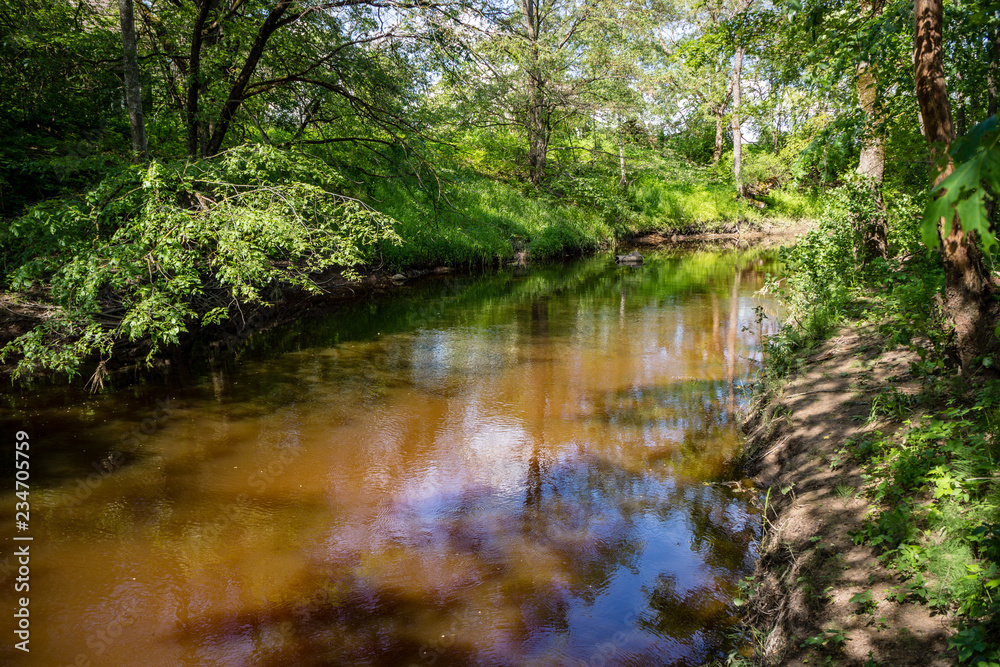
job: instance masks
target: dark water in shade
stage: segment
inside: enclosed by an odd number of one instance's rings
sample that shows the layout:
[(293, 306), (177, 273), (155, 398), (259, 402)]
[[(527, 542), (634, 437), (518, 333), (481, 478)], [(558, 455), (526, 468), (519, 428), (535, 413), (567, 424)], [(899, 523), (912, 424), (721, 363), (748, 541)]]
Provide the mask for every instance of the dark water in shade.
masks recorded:
[[(727, 652), (737, 583), (751, 568), (761, 521), (747, 494), (704, 482), (732, 479), (740, 385), (754, 366), (760, 329), (754, 309), (773, 305), (752, 295), (762, 284), (767, 252), (654, 251), (640, 270), (614, 266), (607, 258), (486, 276), (429, 280), (307, 323), (256, 338), (238, 362), (207, 369), (181, 388), (151, 382), (96, 398), (58, 387), (33, 396), (4, 394), (0, 415), (4, 458), (0, 505), (0, 663), (24, 665), (696, 665)], [(18, 533), (14, 520), (13, 440), (19, 428), (31, 434), (31, 529)], [(14, 594), (14, 576), (1, 568), (18, 534), (31, 535), (30, 594)], [(31, 654), (13, 652), (12, 613), (19, 596), (30, 595)]]

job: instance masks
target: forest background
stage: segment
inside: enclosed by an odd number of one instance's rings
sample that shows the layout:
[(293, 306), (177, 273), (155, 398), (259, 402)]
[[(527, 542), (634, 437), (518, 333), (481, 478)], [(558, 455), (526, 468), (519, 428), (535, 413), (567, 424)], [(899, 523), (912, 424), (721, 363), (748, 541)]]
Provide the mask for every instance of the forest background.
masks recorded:
[[(125, 349), (149, 363), (200, 333), (245, 328), (247, 317), (294, 292), (319, 292), (369, 272), (498, 265), (526, 252), (535, 262), (610, 246), (639, 232), (698, 233), (810, 221), (818, 226), (784, 255), (789, 322), (769, 346), (771, 379), (793, 372), (801, 351), (848, 319), (879, 322), (885, 344), (917, 349), (929, 403), (948, 405), (930, 422), (938, 436), (888, 438), (862, 455), (873, 471), (873, 519), (866, 538), (913, 577), (949, 560), (934, 602), (957, 613), (955, 651), (966, 663), (998, 664), (1000, 505), (996, 368), (1000, 319), (993, 193), (1000, 189), (1000, 151), (996, 121), (1000, 52), (1000, 3), (995, 0), (520, 0), (331, 0), (118, 0), (0, 0), (0, 282), (5, 318), (1, 354), (15, 380), (42, 376), (84, 377), (99, 388), (111, 358)], [(932, 553), (921, 535), (947, 518), (947, 539)], [(907, 399), (895, 416), (901, 422), (920, 401)], [(934, 505), (944, 499), (959, 509), (944, 518)], [(926, 505), (898, 502), (927, 493)]]

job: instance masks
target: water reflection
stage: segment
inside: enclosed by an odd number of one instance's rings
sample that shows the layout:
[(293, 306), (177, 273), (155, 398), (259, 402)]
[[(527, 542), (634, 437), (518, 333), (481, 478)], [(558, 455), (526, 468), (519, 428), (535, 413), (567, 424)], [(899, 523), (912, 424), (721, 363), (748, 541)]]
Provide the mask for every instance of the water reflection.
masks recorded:
[[(747, 498), (706, 482), (726, 478), (737, 441), (735, 422), (741, 383), (756, 358), (755, 290), (762, 284), (763, 253), (662, 252), (636, 270), (593, 259), (570, 266), (426, 283), (390, 299), (364, 303), (295, 329), (257, 338), (237, 362), (217, 363), (181, 392), (147, 385), (98, 399), (53, 390), (44, 396), (11, 398), (17, 412), (4, 413), (4, 431), (26, 428), (34, 435), (32, 653), (17, 656), (18, 664), (185, 665), (697, 664), (726, 650), (735, 584), (751, 565), (759, 521)], [(88, 485), (94, 464), (117, 452), (125, 463)], [(3, 502), (2, 534), (15, 534), (9, 491)], [(3, 604), (13, 604), (11, 587), (3, 586)]]

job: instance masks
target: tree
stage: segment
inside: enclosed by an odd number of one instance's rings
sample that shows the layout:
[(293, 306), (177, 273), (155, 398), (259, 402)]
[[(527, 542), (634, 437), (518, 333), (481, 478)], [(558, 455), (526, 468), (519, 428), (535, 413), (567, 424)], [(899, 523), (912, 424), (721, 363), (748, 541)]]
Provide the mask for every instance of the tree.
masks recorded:
[[(988, 276), (982, 254), (975, 240), (975, 234), (965, 231), (957, 213), (937, 219), (937, 227), (945, 273), (944, 308), (946, 315), (955, 328), (957, 352), (962, 366), (968, 368), (976, 357), (997, 346), (997, 339), (992, 326), (996, 318), (996, 306), (993, 300), (995, 288)], [(933, 183), (936, 187), (954, 172), (954, 163), (948, 151), (955, 136), (942, 58), (943, 44), (943, 0), (915, 0), (914, 58), (916, 89), (926, 139), (930, 145), (935, 164)]]
[(733, 147), (734, 153), (734, 178), (737, 200), (746, 196), (746, 190), (742, 178), (742, 138), (740, 116), (741, 94), (742, 83), (741, 79), (745, 47), (745, 38), (742, 33), (742, 28), (753, 0), (744, 0), (739, 16), (740, 27), (736, 32), (735, 38), (737, 43), (734, 59), (731, 89), (733, 102), (732, 117)]
[(450, 35), (451, 42), (460, 46), (442, 53), (447, 95), (457, 109), (458, 123), (463, 127), (506, 128), (520, 132), (527, 146), (522, 159), (528, 180), (536, 185), (545, 179), (553, 134), (575, 123), (594, 128), (599, 120), (607, 124), (618, 118), (634, 115), (638, 97), (632, 89), (638, 68), (634, 45), (639, 39), (630, 31), (636, 16), (631, 5), (601, 0), (524, 0), (516, 5), (487, 3), (480, 11), (476, 25), (463, 25)]
[(112, 18), (87, 2), (72, 5), (66, 0), (0, 0), (0, 138), (0, 218), (18, 215), (27, 203), (85, 188), (100, 178), (104, 169), (116, 161), (120, 146), (119, 128), (126, 117), (121, 106), (121, 36)]
[(741, 43), (737, 47), (734, 59), (732, 78), (733, 101), (732, 122), (734, 163), (734, 180), (737, 199), (745, 197), (745, 189), (742, 180), (742, 142), (741, 125), (739, 112), (741, 101), (741, 76), (744, 52), (744, 47)]
[[(334, 0), (314, 3), (291, 0), (179, 0), (179, 4), (165, 0), (151, 0), (138, 6), (147, 35), (155, 42), (155, 59), (161, 70), (160, 95), (169, 110), (180, 113), (184, 127), (185, 148), (189, 157), (209, 157), (223, 150), (234, 127), (249, 127), (268, 142), (265, 128), (286, 128), (297, 141), (310, 128), (322, 124), (324, 119), (355, 119), (347, 137), (353, 142), (395, 142), (403, 137), (420, 135), (405, 108), (416, 107), (421, 77), (419, 56), (405, 44), (429, 39), (450, 4), (394, 3), (390, 5), (379, 0)], [(323, 141), (345, 140), (343, 136), (323, 137)]]
[[(860, 244), (856, 253), (867, 263), (875, 259), (885, 260), (888, 256), (887, 235), (887, 222), (882, 192), (885, 167), (885, 150), (881, 117), (875, 110), (878, 99), (877, 85), (874, 64), (862, 58), (856, 66), (856, 79), (857, 93), (865, 124), (860, 155), (856, 172), (864, 182), (863, 187), (870, 192), (872, 199), (872, 214), (857, 223)], [(872, 18), (877, 17), (883, 10), (882, 0), (866, 0), (863, 4)]]
[(141, 90), (139, 75), (136, 39), (132, 0), (118, 0), (121, 31), (124, 55), (124, 76), (126, 99), (129, 116), (133, 150), (141, 161), (148, 161), (148, 149), (142, 105)]

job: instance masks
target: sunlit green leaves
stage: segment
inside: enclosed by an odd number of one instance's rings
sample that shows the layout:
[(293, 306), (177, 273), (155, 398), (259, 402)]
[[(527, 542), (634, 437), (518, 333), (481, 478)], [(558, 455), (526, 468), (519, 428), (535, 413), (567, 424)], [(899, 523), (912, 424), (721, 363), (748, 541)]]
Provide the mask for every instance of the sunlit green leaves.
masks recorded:
[(990, 227), (986, 209), (987, 191), (983, 186), (984, 182), (995, 192), (1000, 190), (1000, 134), (997, 130), (997, 122), (995, 116), (978, 125), (967, 135), (954, 143), (951, 154), (957, 165), (954, 171), (931, 192), (933, 199), (926, 208), (922, 224), (923, 241), (930, 247), (935, 247), (939, 244), (938, 231), (939, 220), (944, 219), (942, 235), (946, 237), (950, 232), (954, 217), (957, 216), (964, 231), (977, 233), (987, 252), (998, 243)]
[[(220, 324), (249, 304), (267, 303), (289, 287), (315, 292), (314, 274), (334, 267), (349, 278), (381, 243), (399, 241), (390, 219), (335, 191), (344, 184), (341, 175), (317, 160), (267, 147), (245, 147), (228, 152), (215, 160), (186, 164), (152, 162), (148, 167), (131, 167), (111, 177), (81, 200), (40, 205), (14, 223), (19, 234), (37, 240), (34, 258), (25, 258), (11, 273), (13, 287), (22, 289), (36, 281), (47, 282), (59, 307), (58, 328), (49, 323), (17, 339), (0, 351), (0, 357), (21, 356), (18, 375), (47, 369), (73, 373), (86, 356), (97, 351), (107, 357), (116, 341), (145, 341), (149, 360), (164, 346), (178, 343), (182, 334), (199, 322)], [(49, 229), (54, 225), (59, 229), (71, 223), (72, 233), (56, 234)], [(100, 243), (89, 240), (97, 228), (102, 236)]]

